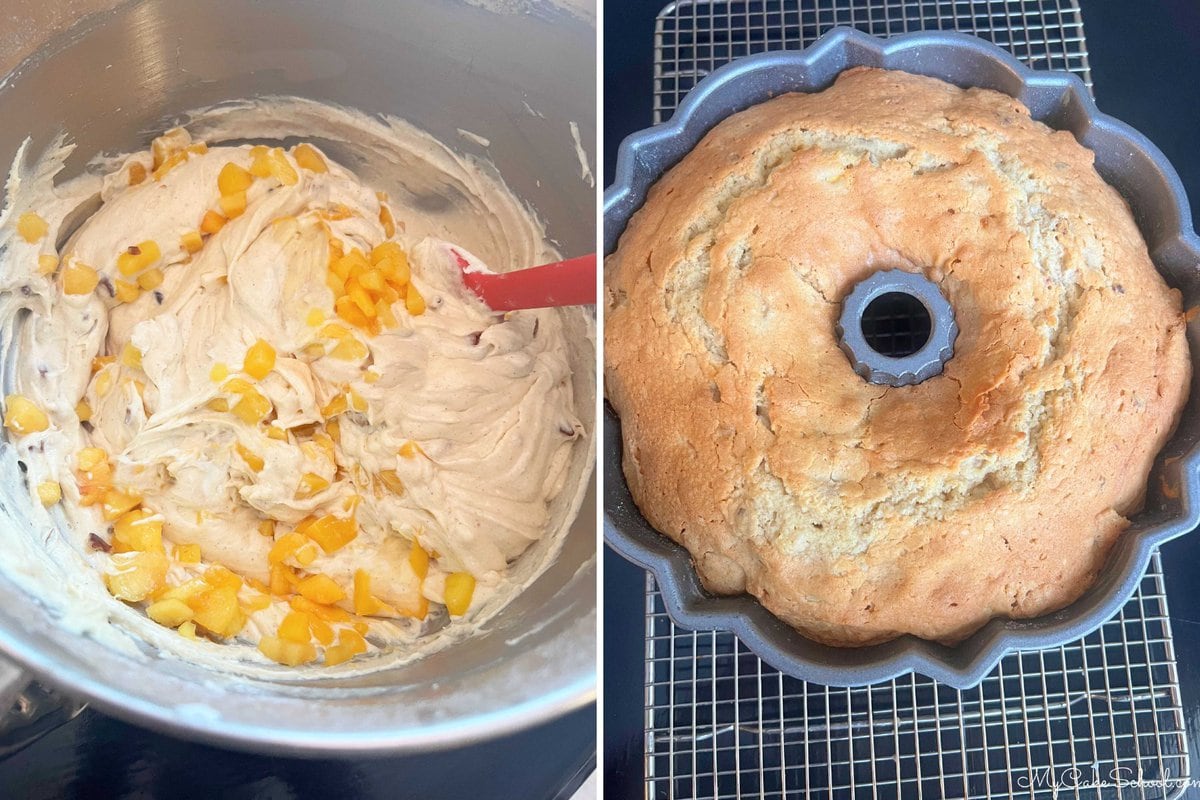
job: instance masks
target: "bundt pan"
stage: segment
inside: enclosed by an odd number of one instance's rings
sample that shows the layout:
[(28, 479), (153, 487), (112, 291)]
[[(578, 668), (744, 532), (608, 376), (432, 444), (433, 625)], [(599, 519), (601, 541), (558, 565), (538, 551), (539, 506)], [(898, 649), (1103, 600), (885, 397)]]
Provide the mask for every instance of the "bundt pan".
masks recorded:
[[(1071, 134), (1094, 153), (1097, 172), (1126, 198), (1147, 243), (1151, 258), (1168, 283), (1182, 291), (1185, 309), (1200, 304), (1200, 248), (1180, 179), (1160, 151), (1136, 130), (1099, 112), (1082, 81), (1069, 73), (1033, 71), (1007, 53), (979, 39), (954, 33), (915, 33), (882, 40), (848, 29), (835, 29), (803, 51), (765, 53), (741, 59), (714, 72), (691, 91), (669, 122), (632, 135), (620, 145), (615, 182), (605, 193), (605, 252), (611, 254), (631, 215), (641, 206), (651, 185), (725, 117), (784, 92), (817, 92), (829, 86), (840, 72), (861, 64), (936, 77), (962, 87), (983, 87), (1004, 92), (1028, 106), (1034, 118)], [(1135, 591), (1157, 545), (1192, 530), (1200, 516), (1200, 457), (1196, 445), (1200, 433), (1195, 376), (1190, 399), (1174, 437), (1160, 453), (1150, 476), (1145, 506), (1119, 540), (1095, 585), (1072, 605), (1053, 614), (1026, 620), (995, 619), (953, 648), (910, 636), (870, 647), (840, 649), (813, 642), (774, 617), (751, 596), (715, 597), (703, 591), (686, 550), (652, 529), (635, 506), (622, 473), (620, 420), (607, 407), (604, 434), (605, 535), (610, 547), (655, 574), (669, 614), (677, 624), (690, 629), (731, 631), (770, 665), (798, 678), (835, 686), (866, 685), (914, 671), (961, 689), (979, 683), (1008, 652), (1057, 646), (1082, 637), (1112, 617)], [(1194, 322), (1187, 329), (1192, 354), (1200, 353), (1200, 330)]]

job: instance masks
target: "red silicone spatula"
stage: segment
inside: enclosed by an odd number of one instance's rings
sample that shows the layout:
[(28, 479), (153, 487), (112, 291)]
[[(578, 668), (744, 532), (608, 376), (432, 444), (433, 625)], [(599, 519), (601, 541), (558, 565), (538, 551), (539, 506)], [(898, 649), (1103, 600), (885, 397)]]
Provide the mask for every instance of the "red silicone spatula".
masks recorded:
[[(592, 254), (567, 260), (504, 273), (495, 273), (463, 270), (463, 282), (492, 309), (498, 311), (592, 304), (596, 304), (596, 256)], [(455, 250), (459, 268), (469, 267), (469, 262)]]

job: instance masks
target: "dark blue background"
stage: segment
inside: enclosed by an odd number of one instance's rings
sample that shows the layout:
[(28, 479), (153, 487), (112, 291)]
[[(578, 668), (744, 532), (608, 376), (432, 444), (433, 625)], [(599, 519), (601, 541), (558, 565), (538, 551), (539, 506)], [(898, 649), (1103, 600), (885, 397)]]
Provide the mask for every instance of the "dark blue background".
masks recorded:
[(590, 770), (584, 768), (595, 752), (595, 706), (529, 732), (477, 747), (401, 758), (336, 761), (254, 756), (190, 743), (131, 726), (90, 710), (0, 763), (0, 798), (7, 800), (74, 798), (109, 798), (227, 800), (342, 800), (346, 798), (475, 798), (550, 799), (575, 786)]
[[(1200, 4), (1192, 0), (1081, 0), (1082, 14), (1099, 109), (1135, 126), (1157, 144), (1178, 170), (1193, 204), (1200, 203), (1200, 41)], [(643, 743), (644, 573), (605, 548), (604, 768), (606, 797), (643, 797)], [(651, 123), (653, 20), (662, 3), (657, 0), (631, 0), (605, 3), (604, 36), (604, 183), (611, 183), (619, 140)], [(1200, 751), (1200, 536), (1187, 536), (1162, 549), (1191, 754)], [(1190, 789), (1187, 796), (1200, 796), (1200, 790)]]

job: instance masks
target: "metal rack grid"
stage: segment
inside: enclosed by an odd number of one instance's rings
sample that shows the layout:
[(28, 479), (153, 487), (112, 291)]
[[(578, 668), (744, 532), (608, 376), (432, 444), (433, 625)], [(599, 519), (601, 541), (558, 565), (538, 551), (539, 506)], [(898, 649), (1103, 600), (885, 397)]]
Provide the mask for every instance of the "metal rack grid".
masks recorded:
[(919, 351), (929, 340), (932, 327), (932, 320), (924, 305), (914, 296), (899, 292), (889, 292), (876, 297), (861, 312), (860, 323), (863, 336), (869, 346), (875, 351), (891, 357), (903, 358)]
[[(1191, 771), (1161, 564), (1156, 552), (1139, 589), (1117, 617), (1083, 640), (1056, 649), (1010, 654), (977, 688), (959, 691), (916, 675), (857, 689), (835, 689), (793, 679), (764, 664), (731, 634), (687, 631), (672, 625), (650, 575), (646, 584), (645, 767), (647, 797), (984, 797), (1175, 798), (1187, 789)], [(654, 113), (656, 123), (670, 115), (684, 94), (711, 70), (734, 58), (764, 50), (804, 46), (834, 25), (851, 25), (878, 36), (923, 29), (954, 29), (987, 37), (1036, 67), (1071, 70), (1092, 86), (1079, 6), (1069, 0), (1011, 0), (972, 2), (879, 0), (855, 5), (820, 0), (803, 8), (777, 0), (681, 1), (667, 6), (657, 19), (655, 36)]]
[(847, 25), (879, 37), (918, 30), (953, 30), (978, 35), (1006, 48), (1035, 68), (1066, 70), (1077, 73), (1090, 89), (1092, 84), (1080, 10), (1075, 0), (868, 0), (864, 2), (820, 0), (806, 2), (771, 0), (676, 0), (659, 13), (655, 28), (654, 117), (656, 123), (670, 116), (688, 90), (711, 71), (733, 59), (758, 52), (803, 47), (834, 26)]

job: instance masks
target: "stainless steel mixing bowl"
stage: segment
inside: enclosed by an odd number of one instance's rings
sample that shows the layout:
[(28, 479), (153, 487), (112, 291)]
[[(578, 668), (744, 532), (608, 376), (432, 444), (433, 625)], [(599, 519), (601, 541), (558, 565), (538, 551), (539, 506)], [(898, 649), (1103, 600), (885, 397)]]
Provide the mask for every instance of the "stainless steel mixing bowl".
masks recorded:
[[(106, 3), (95, 0), (70, 0), (60, 3), (8, 2), (4, 18), (22, 22), (0, 35), (0, 119), (0, 157), (7, 166), (25, 136), (32, 136), (34, 153), (64, 129), (79, 145), (66, 170), (76, 173), (93, 154), (141, 148), (180, 112), (230, 99), (275, 94), (294, 95), (402, 117), (458, 149), (480, 151), (456, 133), (462, 128), (488, 137), (487, 153), (514, 192), (536, 210), (563, 253), (582, 254), (594, 249), (595, 196), (582, 171), (569, 123), (575, 122), (587, 151), (594, 139), (595, 29), (586, 1), (573, 9), (539, 2), (468, 3), (388, 0), (331, 3), (307, 0)], [(172, 733), (250, 748), (321, 753), (413, 750), (468, 743), (518, 729), (583, 706), (595, 696), (595, 491), (593, 483), (557, 561), (477, 636), (406, 666), (355, 679), (295, 685), (235, 682), (206, 669), (165, 659), (133, 659), (65, 630), (42, 605), (0, 575), (0, 650), (41, 680), (89, 699), (107, 712)], [(0, 478), (7, 486), (0, 508), (0, 545), (26, 522), (12, 447), (0, 448)], [(579, 399), (591, 432), (590, 399)], [(581, 388), (594, 392), (589, 365)]]

